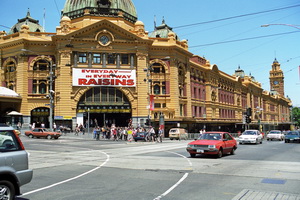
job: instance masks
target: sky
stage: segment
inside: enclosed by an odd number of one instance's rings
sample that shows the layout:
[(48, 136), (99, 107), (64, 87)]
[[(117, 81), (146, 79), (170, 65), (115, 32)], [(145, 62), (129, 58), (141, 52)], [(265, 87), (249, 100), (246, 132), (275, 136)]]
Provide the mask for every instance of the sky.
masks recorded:
[[(138, 20), (144, 22), (146, 31), (151, 32), (154, 30), (154, 25), (161, 25), (163, 18), (168, 26), (172, 27), (174, 32), (178, 35), (180, 39), (188, 39), (189, 51), (196, 55), (203, 56), (210, 61), (211, 64), (216, 64), (220, 70), (232, 76), (235, 71), (239, 67), (245, 71), (245, 74), (254, 76), (256, 81), (260, 82), (264, 90), (270, 91), (269, 74), (273, 62), (276, 58), (280, 64), (285, 77), (285, 96), (290, 98), (295, 106), (300, 107), (300, 82), (299, 78), (300, 54), (300, 0), (199, 0), (132, 0), (136, 8), (138, 16)], [(25, 17), (29, 7), (31, 16), (35, 19), (39, 20), (40, 25), (44, 26), (47, 32), (55, 32), (55, 28), (59, 25), (62, 10), (66, 0), (0, 0), (0, 29), (4, 30), (8, 32), (10, 27), (17, 23), (17, 19)], [(265, 24), (272, 24), (267, 27), (260, 27)]]

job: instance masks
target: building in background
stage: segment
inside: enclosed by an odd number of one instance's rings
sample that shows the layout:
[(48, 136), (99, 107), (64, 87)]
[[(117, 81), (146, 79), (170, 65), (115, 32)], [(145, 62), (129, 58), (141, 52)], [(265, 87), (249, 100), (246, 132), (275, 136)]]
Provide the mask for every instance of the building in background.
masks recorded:
[(274, 60), (270, 74), (271, 91), (264, 91), (259, 83), (250, 75), (246, 75), (240, 67), (231, 75), (222, 72), (217, 65), (211, 64), (208, 60), (189, 51), (187, 40), (181, 40), (177, 34), (164, 21), (149, 34), (144, 28), (143, 22), (138, 21), (136, 9), (130, 0), (116, 0), (108, 1), (86, 0), (82, 1), (66, 0), (60, 23), (55, 33), (44, 32), (38, 21), (32, 18), (29, 11), (26, 16), (13, 26), (10, 32), (0, 32), (0, 60), (1, 86), (13, 90), (20, 96), (15, 100), (19, 105), (11, 104), (9, 99), (4, 104), (5, 98), (0, 95), (0, 121), (5, 122), (8, 112), (15, 111), (22, 113), (23, 128), (33, 123), (37, 125), (44, 124), (48, 127), (55, 122), (57, 126), (63, 125), (74, 129), (77, 124), (108, 126), (145, 126), (149, 120), (155, 126), (162, 125), (167, 130), (173, 127), (182, 127), (187, 128), (189, 132), (197, 132), (201, 129), (237, 132), (246, 128), (244, 118), (246, 108), (252, 108), (250, 127), (265, 130), (276, 128), (281, 129), (290, 129), (290, 111), (291, 101), (284, 96), (284, 78), (278, 60)]

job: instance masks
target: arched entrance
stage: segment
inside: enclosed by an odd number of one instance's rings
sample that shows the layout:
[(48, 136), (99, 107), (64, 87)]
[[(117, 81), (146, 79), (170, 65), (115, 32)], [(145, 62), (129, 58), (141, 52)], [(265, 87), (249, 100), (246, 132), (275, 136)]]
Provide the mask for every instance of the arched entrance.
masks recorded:
[(49, 108), (45, 107), (40, 107), (33, 109), (31, 112), (31, 124), (35, 123), (35, 127), (41, 127), (43, 124), (45, 127), (49, 127), (49, 115), (50, 113)]
[(110, 126), (113, 124), (116, 126), (125, 127), (129, 124), (132, 116), (131, 111), (131, 105), (128, 99), (124, 93), (117, 88), (113, 87), (94, 87), (85, 92), (81, 97), (78, 103), (77, 108), (77, 121), (78, 125), (81, 123), (87, 127), (87, 123), (89, 118), (89, 127), (93, 127), (97, 125), (101, 127), (102, 126)]

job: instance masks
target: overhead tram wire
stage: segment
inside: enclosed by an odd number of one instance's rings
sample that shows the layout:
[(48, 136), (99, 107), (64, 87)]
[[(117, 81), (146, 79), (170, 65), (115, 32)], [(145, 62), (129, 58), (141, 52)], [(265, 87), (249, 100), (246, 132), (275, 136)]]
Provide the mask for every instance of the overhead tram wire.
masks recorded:
[(289, 32), (276, 34), (261, 36), (246, 38), (234, 40), (230, 40), (221, 42), (210, 43), (201, 45), (196, 45), (188, 47), (190, 48), (194, 48), (198, 47), (209, 46), (221, 44), (236, 42), (244, 41), (249, 40), (264, 38), (269, 37), (284, 35), (289, 34), (295, 33), (299, 33), (299, 31), (291, 31), (293, 32)]
[(175, 29), (183, 28), (187, 27), (199, 25), (211, 23), (222, 21), (238, 18), (254, 15), (266, 13), (270, 12), (274, 12), (276, 11), (288, 9), (298, 7), (300, 6), (300, 4), (295, 5), (286, 7), (280, 8), (269, 10), (262, 11), (251, 13), (240, 15), (224, 18), (213, 20), (202, 22), (190, 24), (174, 27), (172, 28)]
[(56, 0), (54, 0), (55, 5), (59, 16), (61, 16), (61, 14), (58, 7)]

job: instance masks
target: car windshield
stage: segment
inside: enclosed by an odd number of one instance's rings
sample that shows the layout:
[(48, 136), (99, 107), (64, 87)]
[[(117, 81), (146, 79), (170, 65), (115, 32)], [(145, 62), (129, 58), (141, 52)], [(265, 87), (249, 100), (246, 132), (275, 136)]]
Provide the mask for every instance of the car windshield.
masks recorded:
[(288, 135), (299, 135), (299, 133), (294, 131), (291, 131), (286, 134)]
[(256, 131), (246, 131), (242, 134), (245, 135), (256, 135)]
[(269, 135), (270, 134), (281, 134), (281, 132), (279, 131), (270, 131)]
[(221, 140), (222, 138), (220, 133), (204, 133), (206, 134), (202, 134), (199, 138), (201, 140)]

